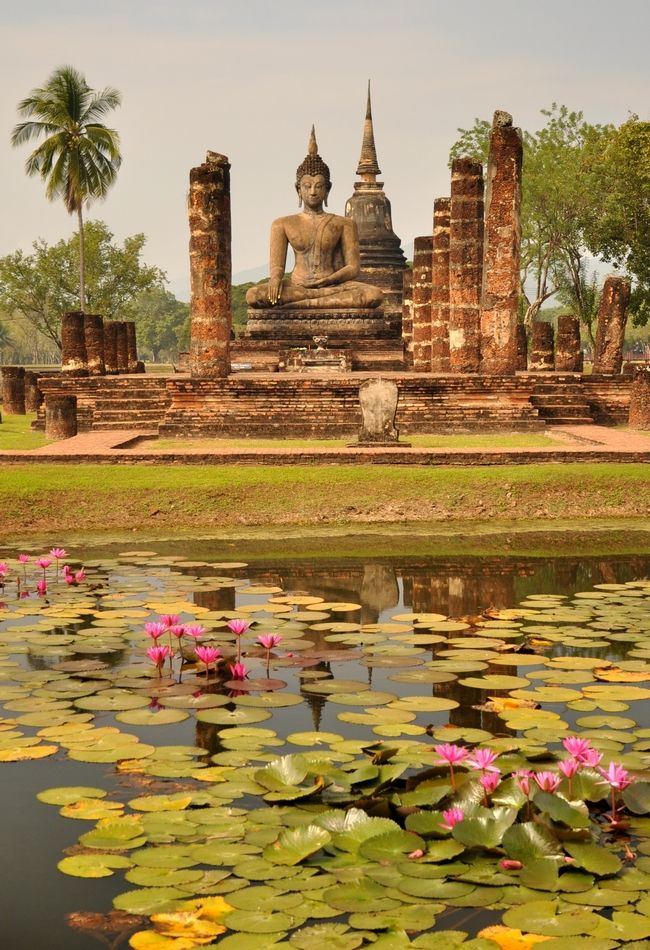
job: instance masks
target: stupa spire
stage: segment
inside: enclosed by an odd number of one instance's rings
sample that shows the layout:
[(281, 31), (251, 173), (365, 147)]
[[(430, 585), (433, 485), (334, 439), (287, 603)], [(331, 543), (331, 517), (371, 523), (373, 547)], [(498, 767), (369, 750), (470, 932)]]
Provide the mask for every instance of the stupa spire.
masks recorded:
[(360, 159), (356, 174), (362, 176), (364, 181), (375, 181), (377, 176), (381, 172), (378, 164), (374, 136), (371, 103), (370, 80), (368, 80), (367, 101), (366, 113), (364, 123), (363, 138)]

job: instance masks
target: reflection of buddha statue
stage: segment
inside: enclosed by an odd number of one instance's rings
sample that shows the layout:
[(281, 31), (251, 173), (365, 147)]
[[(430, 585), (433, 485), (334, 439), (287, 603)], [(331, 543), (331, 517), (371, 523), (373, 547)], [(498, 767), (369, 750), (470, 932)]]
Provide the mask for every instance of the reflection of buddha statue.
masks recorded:
[[(249, 289), (246, 299), (249, 306), (255, 308), (351, 310), (377, 308), (383, 303), (382, 289), (356, 280), (360, 271), (359, 243), (356, 223), (351, 219), (323, 211), (331, 186), (329, 169), (317, 152), (315, 133), (312, 126), (308, 154), (296, 172), (296, 189), (304, 211), (277, 219), (271, 224), (270, 277), (268, 282)], [(288, 277), (284, 277), (288, 244), (295, 252), (295, 268)]]

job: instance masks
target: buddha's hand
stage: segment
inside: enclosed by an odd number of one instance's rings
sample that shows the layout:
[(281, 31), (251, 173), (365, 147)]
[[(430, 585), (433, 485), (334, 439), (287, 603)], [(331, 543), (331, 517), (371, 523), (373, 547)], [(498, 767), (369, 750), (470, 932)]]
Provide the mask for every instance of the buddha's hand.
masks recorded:
[(282, 290), (282, 278), (270, 278), (268, 285), (268, 298), (271, 305), (275, 305), (280, 302)]
[(303, 281), (303, 286), (307, 289), (317, 289), (325, 287), (331, 285), (331, 279), (328, 277), (323, 277), (319, 278), (309, 278)]

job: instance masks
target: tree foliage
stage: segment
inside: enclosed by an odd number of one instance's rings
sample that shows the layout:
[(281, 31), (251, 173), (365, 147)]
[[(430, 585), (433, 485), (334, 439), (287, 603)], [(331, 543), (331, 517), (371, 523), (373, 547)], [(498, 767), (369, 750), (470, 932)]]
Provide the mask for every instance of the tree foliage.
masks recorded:
[(39, 175), (46, 183), (46, 197), (50, 200), (62, 199), (68, 212), (77, 214), (80, 240), (79, 269), (79, 297), (81, 310), (86, 310), (83, 207), (94, 199), (103, 198), (114, 181), (121, 163), (118, 132), (104, 125), (102, 120), (108, 112), (120, 105), (121, 97), (117, 90), (109, 87), (99, 92), (90, 89), (83, 75), (69, 65), (55, 69), (43, 86), (35, 89), (18, 104), (18, 114), (24, 119), (12, 130), (11, 145), (20, 146), (31, 141), (42, 139), (41, 143), (29, 156), (26, 163), (27, 175)]
[[(75, 232), (69, 240), (62, 240), (51, 246), (41, 239), (33, 242), (33, 254), (25, 254), (19, 250), (0, 259), (0, 307), (9, 312), (19, 311), (35, 329), (60, 346), (60, 327), (62, 313), (78, 308), (76, 277), (79, 264), (79, 233)], [(86, 226), (86, 280), (87, 312), (97, 313), (109, 319), (122, 319), (137, 296), (154, 288), (161, 288), (165, 279), (165, 272), (154, 266), (147, 265), (140, 259), (147, 238), (141, 233), (127, 237), (121, 245), (113, 240), (113, 234), (103, 221), (89, 221)]]
[(189, 305), (176, 299), (172, 293), (161, 287), (154, 287), (138, 295), (130, 304), (128, 316), (135, 321), (137, 334), (139, 352), (149, 354), (153, 362), (160, 362), (163, 357), (168, 361), (176, 361), (178, 353), (189, 348)]
[[(524, 156), (522, 191), (522, 237), (521, 290), (526, 324), (530, 324), (544, 303), (559, 291), (582, 321), (591, 338), (594, 315), (594, 279), (586, 263), (589, 255), (609, 261), (636, 280), (634, 304), (638, 316), (645, 314), (650, 296), (650, 125), (632, 117), (619, 127), (586, 123), (582, 112), (574, 112), (554, 103), (549, 110), (541, 110), (546, 123), (538, 132), (523, 132)], [(460, 137), (451, 149), (451, 159), (464, 155), (486, 162), (491, 123), (476, 118), (473, 128), (460, 131)]]

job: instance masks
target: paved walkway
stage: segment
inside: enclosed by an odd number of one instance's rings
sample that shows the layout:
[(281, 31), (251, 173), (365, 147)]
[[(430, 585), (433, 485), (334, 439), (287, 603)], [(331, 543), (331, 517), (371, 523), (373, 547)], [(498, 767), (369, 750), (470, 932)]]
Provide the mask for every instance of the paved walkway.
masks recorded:
[(0, 463), (55, 463), (155, 464), (159, 462), (182, 464), (388, 464), (461, 466), (527, 464), (545, 462), (650, 462), (650, 433), (588, 425), (548, 427), (543, 434), (552, 438), (556, 444), (538, 448), (437, 448), (392, 446), (388, 447), (345, 447), (287, 448), (280, 441), (275, 448), (205, 448), (201, 443), (177, 449), (156, 449), (156, 433), (131, 430), (94, 431), (32, 450), (0, 450)]

